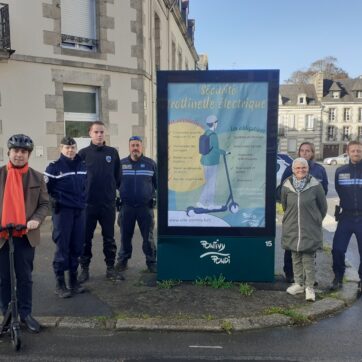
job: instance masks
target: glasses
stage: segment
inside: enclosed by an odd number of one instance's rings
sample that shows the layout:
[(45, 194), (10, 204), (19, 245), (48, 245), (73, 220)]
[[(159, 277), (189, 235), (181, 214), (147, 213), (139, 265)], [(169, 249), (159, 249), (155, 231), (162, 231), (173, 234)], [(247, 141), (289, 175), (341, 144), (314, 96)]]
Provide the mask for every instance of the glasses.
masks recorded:
[(129, 141), (138, 141), (142, 142), (142, 138), (139, 136), (133, 136), (129, 138)]

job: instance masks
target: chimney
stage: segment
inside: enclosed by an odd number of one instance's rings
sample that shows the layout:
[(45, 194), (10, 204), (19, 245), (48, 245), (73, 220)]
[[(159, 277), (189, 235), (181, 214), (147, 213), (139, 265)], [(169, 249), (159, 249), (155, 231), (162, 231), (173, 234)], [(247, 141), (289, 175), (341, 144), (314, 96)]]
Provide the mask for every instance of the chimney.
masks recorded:
[(324, 85), (324, 74), (323, 72), (319, 72), (314, 75), (314, 83), (317, 99), (320, 102), (324, 95), (323, 83)]

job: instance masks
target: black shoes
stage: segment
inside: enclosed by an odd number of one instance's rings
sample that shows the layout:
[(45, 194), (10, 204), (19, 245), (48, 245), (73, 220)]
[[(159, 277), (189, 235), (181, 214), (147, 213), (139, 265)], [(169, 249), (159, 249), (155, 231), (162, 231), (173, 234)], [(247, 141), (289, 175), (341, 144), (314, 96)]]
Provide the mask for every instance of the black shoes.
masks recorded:
[(106, 272), (106, 278), (112, 280), (116, 281), (125, 280), (124, 276), (123, 275), (119, 270), (112, 266), (108, 266)]
[(70, 272), (69, 277), (69, 283), (70, 291), (72, 296), (77, 294), (81, 294), (85, 292), (86, 290), (79, 282), (77, 272)]
[(21, 319), (21, 322), (27, 329), (29, 331), (32, 333), (39, 333), (41, 328), (39, 323), (29, 314), (23, 319)]
[(83, 283), (85, 283), (88, 279), (89, 281), (89, 269), (88, 267), (84, 267), (84, 269), (82, 266), (81, 272), (78, 279), (78, 282), (82, 284)]
[(55, 289), (55, 294), (56, 294), (61, 298), (65, 299), (66, 298), (70, 298), (71, 296), (71, 292), (70, 290), (66, 288), (65, 284), (61, 284), (57, 283), (56, 290)]
[(343, 284), (342, 280), (339, 278), (335, 277), (330, 288), (331, 291), (336, 291), (342, 288), (342, 284)]
[(126, 262), (117, 262), (116, 266), (115, 267), (116, 271), (121, 272), (122, 272), (128, 269), (128, 263)]
[(157, 265), (158, 264), (155, 263), (147, 265), (148, 269), (149, 272), (152, 273), (157, 273)]

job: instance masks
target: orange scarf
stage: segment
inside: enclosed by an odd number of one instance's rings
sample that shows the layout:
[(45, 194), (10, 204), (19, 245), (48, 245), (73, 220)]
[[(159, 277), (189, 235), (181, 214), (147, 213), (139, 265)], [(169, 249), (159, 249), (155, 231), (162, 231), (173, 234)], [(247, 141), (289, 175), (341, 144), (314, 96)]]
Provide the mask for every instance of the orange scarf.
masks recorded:
[[(1, 227), (4, 228), (7, 224), (22, 225), (26, 225), (26, 217), (24, 195), (22, 176), (28, 171), (28, 164), (21, 168), (15, 168), (9, 160), (7, 167), (7, 175), (4, 192), (2, 210)], [(18, 231), (14, 229), (13, 236), (20, 237), (26, 234), (27, 230), (26, 229)], [(0, 237), (3, 238), (8, 239), (9, 235), (7, 231), (4, 230), (0, 232)]]

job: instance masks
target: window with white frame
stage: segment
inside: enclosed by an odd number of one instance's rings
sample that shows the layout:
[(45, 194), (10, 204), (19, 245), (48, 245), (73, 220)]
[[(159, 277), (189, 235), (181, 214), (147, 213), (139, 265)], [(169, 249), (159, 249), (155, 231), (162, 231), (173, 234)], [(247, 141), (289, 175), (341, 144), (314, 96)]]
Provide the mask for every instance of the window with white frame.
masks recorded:
[(89, 144), (89, 134), (88, 132), (90, 124), (95, 121), (99, 120), (99, 113), (98, 88), (94, 87), (70, 85), (64, 85), (63, 93), (64, 109), (65, 133), (66, 136), (70, 136), (76, 139), (79, 148)]
[(358, 121), (361, 122), (362, 122), (362, 108), (359, 108), (358, 111)]
[(344, 122), (350, 121), (350, 119), (351, 109), (349, 108), (344, 108), (343, 118)]
[(336, 131), (335, 126), (328, 126), (327, 131), (327, 140), (330, 141), (335, 141), (336, 139)]
[(289, 129), (293, 129), (297, 128), (295, 126), (295, 115), (289, 115), (288, 120), (288, 127)]
[(314, 128), (314, 116), (312, 115), (306, 115), (306, 130), (313, 130)]
[(292, 153), (296, 152), (297, 146), (297, 140), (292, 138), (290, 139), (288, 139), (288, 144), (287, 149), (289, 150), (286, 152)]
[(348, 126), (344, 126), (343, 129), (342, 137), (343, 139), (341, 140), (346, 141), (350, 140), (350, 127)]
[(358, 138), (361, 139), (362, 139), (362, 128), (360, 125), (358, 128)]
[(96, 0), (61, 0), (60, 4), (61, 10), (61, 46), (65, 48), (69, 48), (86, 51), (97, 51), (96, 10)]
[(334, 99), (339, 99), (340, 97), (340, 91), (333, 91), (332, 95)]
[(328, 118), (329, 122), (334, 122), (336, 119), (336, 109), (334, 108), (330, 108), (328, 111)]
[(357, 98), (362, 98), (362, 91), (357, 91)]

